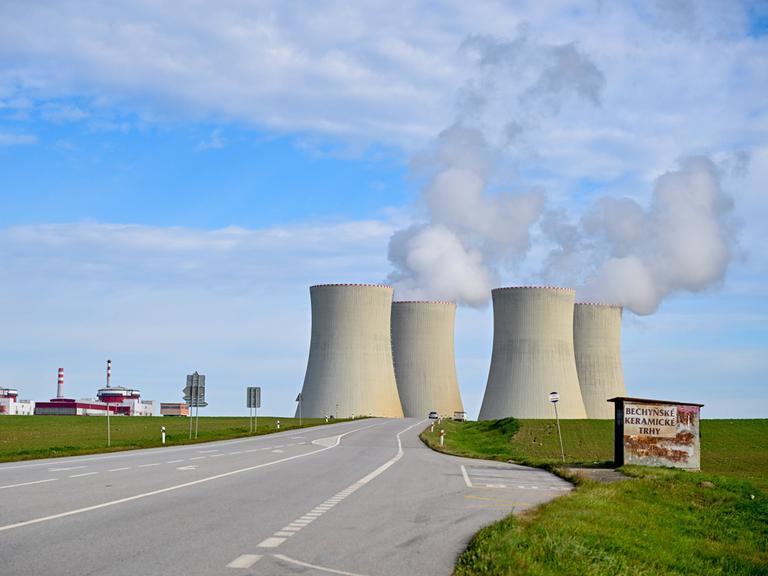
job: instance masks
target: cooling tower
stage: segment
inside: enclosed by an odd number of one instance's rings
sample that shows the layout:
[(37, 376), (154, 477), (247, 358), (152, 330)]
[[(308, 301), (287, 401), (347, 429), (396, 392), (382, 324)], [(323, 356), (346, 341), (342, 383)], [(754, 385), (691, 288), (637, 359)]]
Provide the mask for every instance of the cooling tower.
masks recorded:
[(403, 411), (406, 417), (425, 417), (433, 410), (444, 416), (452, 416), (455, 411), (464, 411), (456, 377), (454, 346), (455, 304), (448, 302), (395, 302), (392, 306), (392, 347), (396, 380)]
[(589, 304), (576, 304), (574, 312), (574, 345), (576, 364), (582, 396), (588, 418), (607, 419), (614, 419), (614, 405), (606, 401), (610, 398), (626, 396), (620, 350), (620, 340), (622, 307), (613, 305)]
[(391, 313), (393, 289), (386, 285), (316, 285), (310, 288), (312, 316), (311, 339), (308, 363), (302, 391), (302, 412), (305, 417), (368, 415), (386, 417), (403, 417), (394, 374), (391, 340)]
[(512, 417), (535, 419), (554, 418), (554, 410), (547, 397), (550, 391), (559, 391), (558, 413), (561, 418), (585, 418), (586, 414), (580, 391), (574, 354), (573, 339), (574, 290), (549, 287), (512, 287), (493, 290), (494, 329), (493, 348), (488, 382), (479, 416), (480, 420)]

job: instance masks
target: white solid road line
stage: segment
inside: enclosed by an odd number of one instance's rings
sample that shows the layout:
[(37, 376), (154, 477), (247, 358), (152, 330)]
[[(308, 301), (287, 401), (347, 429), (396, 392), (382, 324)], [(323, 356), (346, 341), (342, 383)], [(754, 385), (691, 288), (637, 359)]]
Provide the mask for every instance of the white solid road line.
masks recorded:
[(461, 469), (463, 477), (467, 487), (472, 488), (473, 485), (471, 481), (464, 465), (461, 465)]
[(380, 424), (377, 423), (356, 429), (337, 435), (337, 441), (334, 445), (321, 448), (314, 451), (296, 455), (265, 463), (231, 471), (200, 479), (128, 497), (61, 513), (6, 525), (0, 527), (0, 532), (88, 512), (169, 492), (250, 471), (267, 467), (320, 453), (339, 445), (342, 437)]
[(241, 568), (245, 569), (249, 568), (262, 558), (262, 555), (249, 554), (245, 554), (240, 556), (228, 564), (227, 565), (228, 568)]
[[(364, 477), (338, 493), (318, 507), (313, 508), (313, 511), (300, 517), (289, 524), (288, 527), (280, 531), (281, 532), (291, 528), (297, 531), (313, 522), (317, 519), (331, 507), (337, 504), (366, 484), (377, 477), (401, 459), (404, 453), (402, 448), (401, 435), (426, 421), (423, 420), (397, 433), (396, 437), (398, 445), (398, 451), (395, 456)], [(285, 537), (272, 537), (264, 539), (258, 546), (272, 548), (277, 547), (287, 539)], [(327, 445), (332, 438), (323, 438), (312, 442), (316, 444), (323, 445)], [(340, 438), (337, 438), (336, 443), (327, 447), (329, 448), (338, 444)], [(328, 509), (320, 509), (320, 506), (328, 506)]]
[[(221, 440), (207, 443), (213, 445), (226, 445), (228, 446), (248, 442), (256, 442), (273, 441), (282, 434), (287, 434), (288, 430), (275, 433), (229, 440)], [(63, 460), (81, 462), (88, 462), (104, 460), (125, 458), (137, 456), (137, 450), (126, 450), (115, 454), (96, 456), (72, 456), (61, 458)], [(166, 454), (183, 451), (189, 451), (199, 448), (199, 445), (181, 445), (181, 446), (149, 448), (145, 450), (151, 450), (153, 455), (157, 455), (161, 451)], [(38, 462), (14, 465), (10, 465), (0, 464), (0, 472), (11, 470), (26, 468), (56, 465), (49, 461), (43, 462)], [(323, 428), (320, 426), (309, 430), (314, 431), (318, 431)], [(339, 426), (346, 424), (353, 424), (355, 422), (339, 423)]]
[(37, 484), (49, 482), (57, 480), (57, 478), (51, 478), (47, 479), (27, 482), (15, 484), (10, 485), (0, 486), (0, 490), (3, 489), (13, 488), (18, 487)]
[(300, 566), (314, 569), (320, 571), (345, 576), (365, 576), (360, 574), (343, 571), (303, 562), (286, 556), (285, 555), (275, 554), (274, 557), (280, 560)]

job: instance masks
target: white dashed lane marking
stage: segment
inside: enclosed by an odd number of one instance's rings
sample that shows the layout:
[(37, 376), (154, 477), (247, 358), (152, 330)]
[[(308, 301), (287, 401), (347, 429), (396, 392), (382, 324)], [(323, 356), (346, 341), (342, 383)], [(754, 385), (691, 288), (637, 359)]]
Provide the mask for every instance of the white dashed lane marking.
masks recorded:
[(150, 464), (145, 464), (137, 466), (140, 468), (152, 467), (161, 465), (161, 463), (148, 463)]
[[(295, 520), (272, 536), (259, 543), (257, 547), (266, 548), (274, 548), (279, 546), (287, 539), (281, 533), (290, 532), (295, 533), (310, 524), (343, 500), (380, 475), (401, 459), (404, 454), (400, 437), (405, 432), (423, 423), (423, 420), (403, 430), (396, 435), (398, 450), (395, 456), (361, 479), (339, 492), (304, 515)], [(329, 444), (329, 448), (338, 444), (342, 436), (337, 436), (333, 444)], [(316, 444), (325, 445), (329, 439), (320, 439)], [(273, 452), (282, 452), (282, 450), (273, 450)]]
[(462, 465), (461, 470), (464, 481), (468, 488), (509, 489), (551, 491), (572, 491), (572, 485), (564, 480), (553, 478), (550, 474), (543, 471), (495, 466), (482, 466)]
[(117, 472), (122, 471), (129, 470), (132, 468), (130, 467), (120, 467), (122, 468), (109, 469), (108, 472)]
[(262, 555), (250, 554), (245, 554), (240, 556), (228, 564), (227, 565), (228, 568), (238, 568), (245, 569), (249, 568), (262, 558)]
[(49, 468), (48, 470), (53, 472), (58, 471), (67, 471), (71, 470), (80, 469), (87, 467), (86, 465), (81, 465), (83, 466), (60, 467), (56, 468)]
[(0, 490), (5, 489), (25, 486), (43, 483), (54, 481), (59, 479), (55, 478), (47, 479), (27, 482), (15, 484), (10, 485), (0, 486)]
[(284, 537), (268, 537), (258, 544), (258, 547), (265, 548), (273, 548), (277, 547), (287, 539)]
[(95, 475), (100, 473), (98, 472), (86, 472), (88, 473), (83, 473), (74, 475), (70, 475), (69, 478), (77, 478), (81, 477)]

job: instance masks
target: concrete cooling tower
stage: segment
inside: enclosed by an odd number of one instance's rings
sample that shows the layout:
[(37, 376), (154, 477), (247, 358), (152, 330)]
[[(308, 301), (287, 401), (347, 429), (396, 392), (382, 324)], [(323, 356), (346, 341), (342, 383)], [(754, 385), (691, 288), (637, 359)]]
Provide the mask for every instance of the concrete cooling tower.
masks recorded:
[(454, 412), (463, 410), (455, 369), (454, 332), (456, 304), (448, 302), (395, 302), (392, 306), (392, 347), (396, 380), (404, 415), (408, 417), (425, 417), (433, 410), (444, 416), (452, 416)]
[(310, 286), (312, 317), (310, 352), (302, 393), (302, 415), (308, 417), (368, 415), (386, 417), (404, 417), (398, 394), (393, 366), (390, 323), (393, 288), (386, 286), (337, 284)]
[(559, 392), (558, 412), (560, 417), (570, 419), (587, 418), (580, 391), (574, 354), (573, 337), (573, 323), (575, 290), (547, 287), (512, 287), (493, 290), (494, 332), (492, 356), (487, 386), (479, 416), (480, 420), (512, 417), (535, 419), (554, 418), (554, 411), (547, 394), (552, 391)]
[(574, 312), (574, 345), (576, 364), (581, 391), (588, 418), (603, 419), (614, 419), (614, 405), (606, 401), (610, 398), (627, 395), (624, 383), (620, 345), (622, 307), (613, 305), (589, 304), (576, 304)]

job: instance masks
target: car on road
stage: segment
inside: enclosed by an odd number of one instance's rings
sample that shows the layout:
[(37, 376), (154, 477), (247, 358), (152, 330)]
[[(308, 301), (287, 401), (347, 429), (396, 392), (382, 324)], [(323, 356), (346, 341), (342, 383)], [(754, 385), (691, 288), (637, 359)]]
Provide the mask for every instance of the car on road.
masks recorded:
[(428, 415), (428, 418), (431, 419), (438, 419), (438, 413), (435, 411), (430, 411)]

